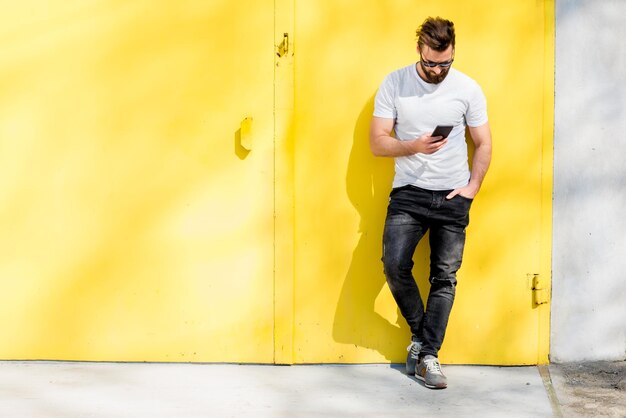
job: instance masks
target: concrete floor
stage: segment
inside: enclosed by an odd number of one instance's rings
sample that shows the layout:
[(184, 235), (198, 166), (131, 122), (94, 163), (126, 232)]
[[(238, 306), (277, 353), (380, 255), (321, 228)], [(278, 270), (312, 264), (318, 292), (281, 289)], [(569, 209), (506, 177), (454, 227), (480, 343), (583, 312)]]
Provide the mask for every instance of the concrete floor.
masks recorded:
[(564, 417), (598, 417), (621, 418), (626, 417), (626, 361), (595, 361), (593, 362), (583, 362), (559, 364), (551, 364), (549, 368), (551, 380), (558, 395), (559, 408)]
[(553, 413), (549, 397), (537, 367), (443, 366), (449, 381), (449, 389), (436, 391), (428, 389), (415, 379), (404, 375), (400, 366), (378, 365), (268, 366), (258, 365), (111, 363), (35, 362), (0, 362), (0, 417), (20, 418), (41, 417), (133, 417), (186, 417), (413, 417), (445, 416), (450, 417), (552, 417)]

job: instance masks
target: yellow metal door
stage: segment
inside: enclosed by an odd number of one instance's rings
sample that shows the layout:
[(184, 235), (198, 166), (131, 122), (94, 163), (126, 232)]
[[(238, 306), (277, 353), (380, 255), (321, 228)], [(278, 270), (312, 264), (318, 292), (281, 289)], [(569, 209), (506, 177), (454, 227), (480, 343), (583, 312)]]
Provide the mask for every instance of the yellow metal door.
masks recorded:
[(273, 362), (273, 146), (274, 8), (272, 1), (233, 3), (198, 0), (76, 1), (29, 0), (3, 3), (0, 26), (0, 287), (0, 359), (55, 359), (133, 361), (204, 361)]
[[(372, 157), (367, 141), (375, 93), (385, 74), (419, 59), (415, 51), (415, 30), (427, 16), (443, 16), (454, 21), (458, 32), (454, 66), (477, 80), (485, 92), (494, 140), (493, 162), (484, 185), (473, 206), (463, 266), (459, 274), (458, 292), (441, 356), (445, 363), (525, 364), (547, 362), (548, 304), (538, 305), (532, 291), (534, 273), (550, 285), (550, 218), (553, 1), (391, 1), (370, 3), (296, 0), (295, 108), (294, 139), (295, 192), (294, 363), (404, 361), (410, 333), (387, 288), (380, 261), (382, 232), (393, 172), (392, 160)], [(428, 251), (426, 238), (417, 249), (414, 272), (423, 295), (427, 297)]]

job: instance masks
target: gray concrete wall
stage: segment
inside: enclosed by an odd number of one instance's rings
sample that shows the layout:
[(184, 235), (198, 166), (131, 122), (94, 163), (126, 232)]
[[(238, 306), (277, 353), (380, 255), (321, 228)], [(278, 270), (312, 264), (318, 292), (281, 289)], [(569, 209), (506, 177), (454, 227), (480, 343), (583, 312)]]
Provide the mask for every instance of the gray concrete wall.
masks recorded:
[(626, 44), (626, 0), (556, 0), (556, 46), (553, 241), (553, 292), (551, 330), (551, 360), (557, 362), (604, 359), (615, 360), (626, 358)]

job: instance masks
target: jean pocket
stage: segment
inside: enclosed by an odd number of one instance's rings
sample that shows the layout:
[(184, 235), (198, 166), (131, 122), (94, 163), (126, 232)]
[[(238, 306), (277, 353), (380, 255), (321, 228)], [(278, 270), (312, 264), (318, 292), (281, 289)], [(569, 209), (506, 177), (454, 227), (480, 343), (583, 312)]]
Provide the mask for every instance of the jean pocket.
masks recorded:
[(450, 201), (450, 208), (456, 215), (454, 216), (462, 215), (466, 215), (469, 211), (474, 200), (463, 196), (459, 194), (453, 197)]
[(471, 203), (472, 202), (475, 200), (473, 198), (469, 198), (461, 195), (462, 194), (459, 194), (455, 195), (462, 199)]

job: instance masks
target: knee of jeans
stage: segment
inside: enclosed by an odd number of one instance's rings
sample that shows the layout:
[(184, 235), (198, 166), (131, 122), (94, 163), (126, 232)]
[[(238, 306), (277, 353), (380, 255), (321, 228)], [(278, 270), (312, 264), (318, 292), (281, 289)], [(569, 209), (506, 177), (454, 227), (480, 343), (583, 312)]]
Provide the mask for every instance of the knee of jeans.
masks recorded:
[(412, 259), (408, 262), (392, 257), (385, 255), (382, 260), (383, 262), (384, 274), (388, 277), (394, 278), (406, 273), (411, 274), (413, 266)]
[(454, 293), (457, 282), (456, 278), (456, 274), (442, 274), (435, 276), (431, 276), (430, 280), (431, 287), (438, 288), (445, 292), (446, 290)]

